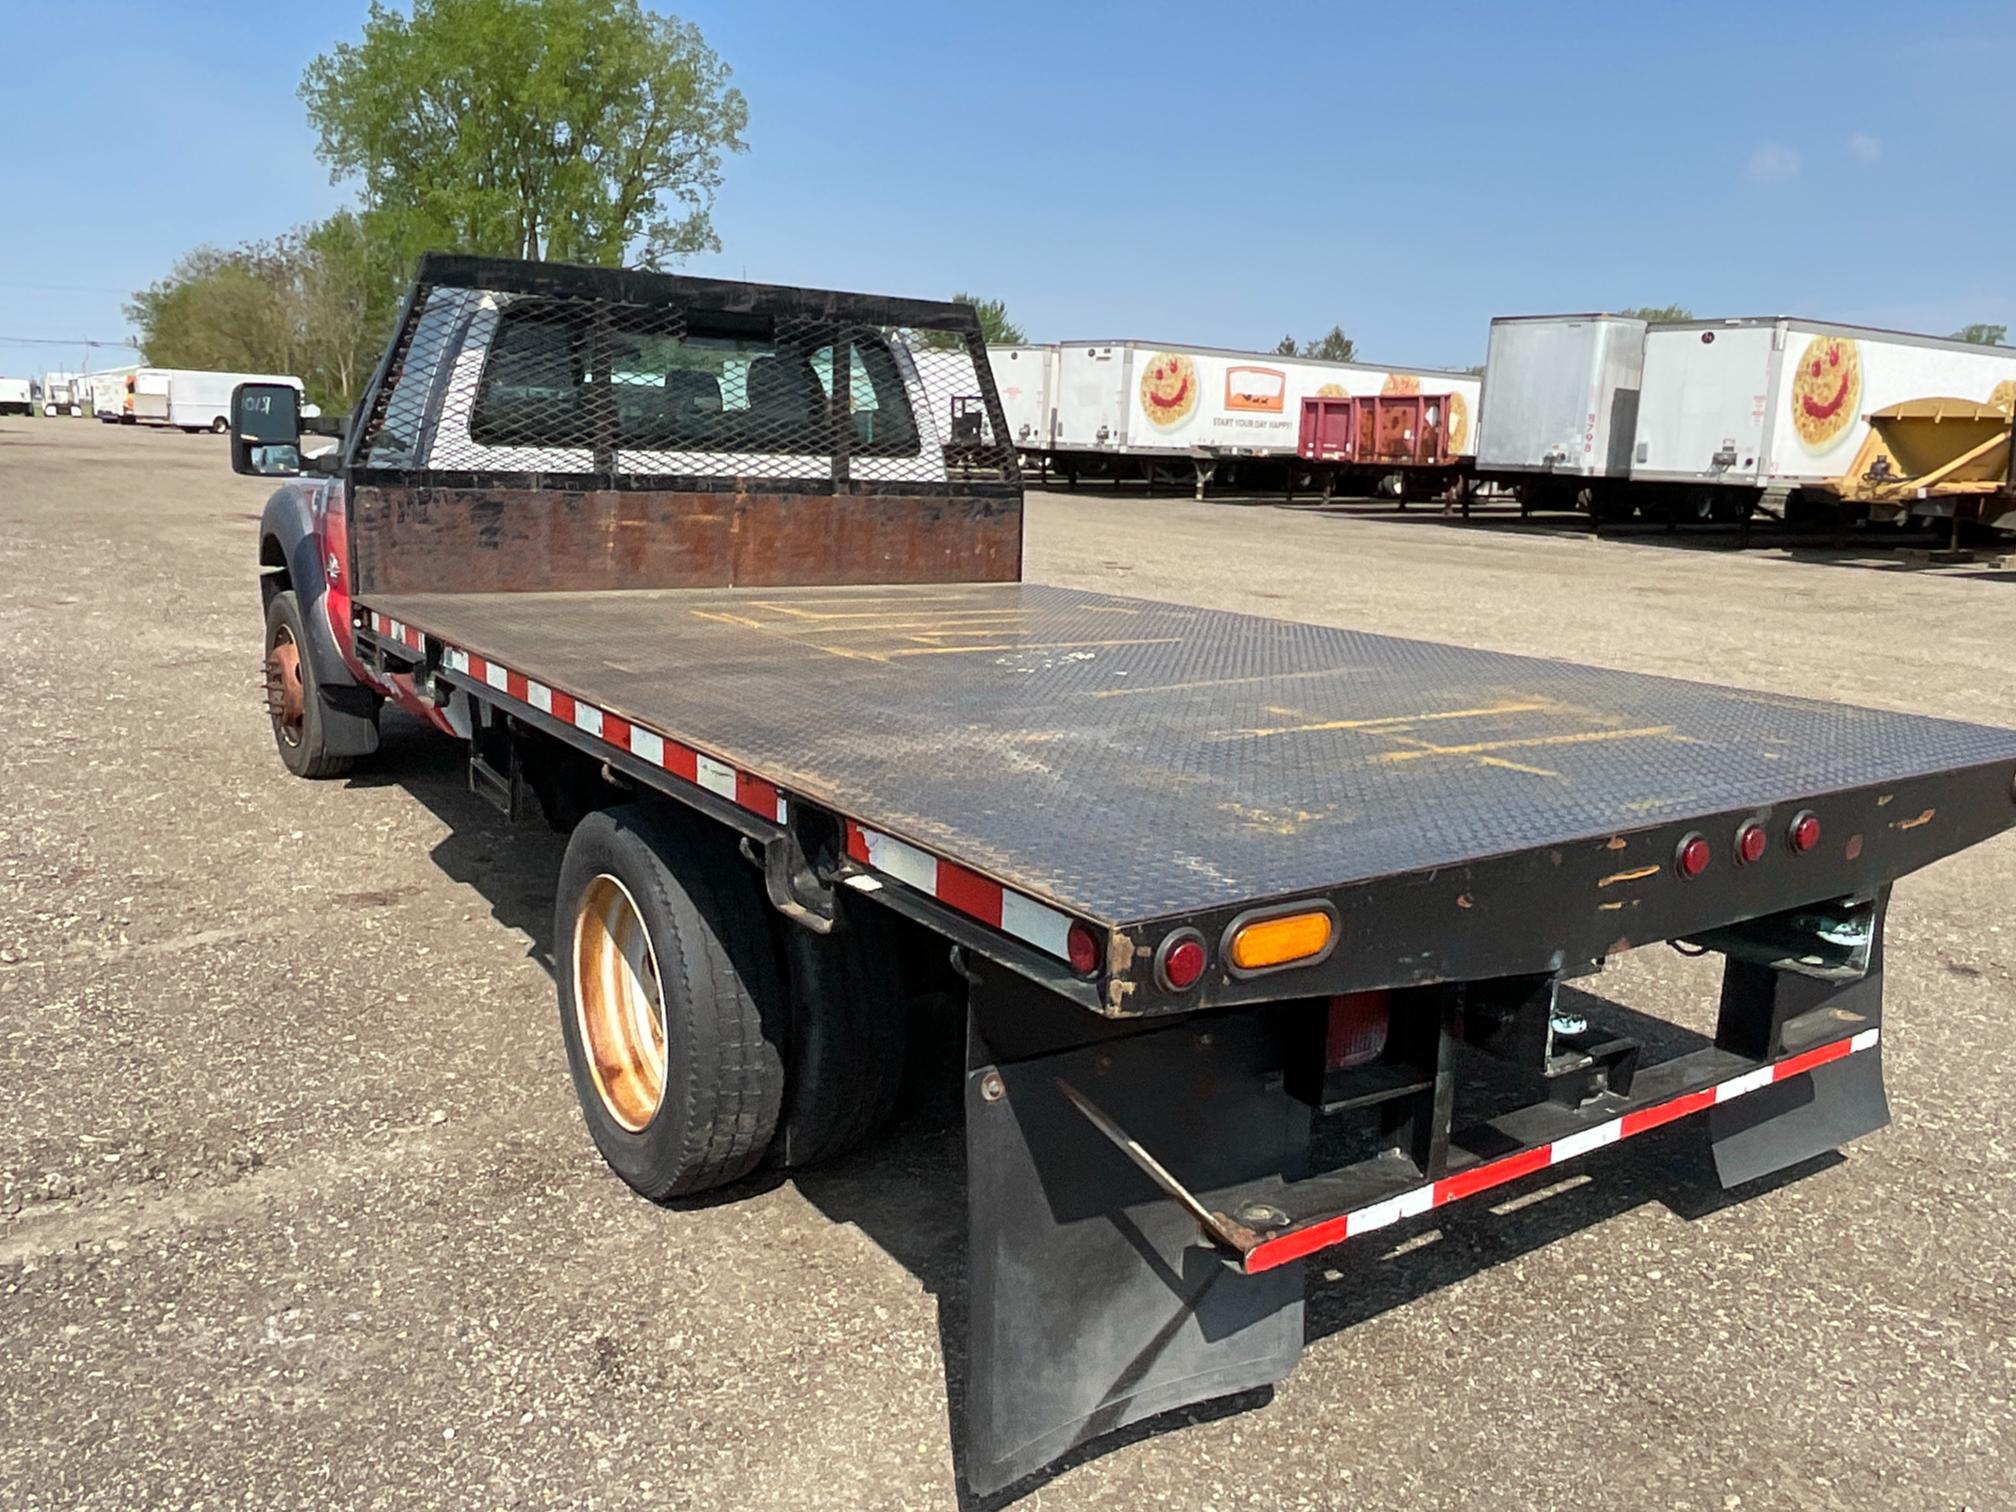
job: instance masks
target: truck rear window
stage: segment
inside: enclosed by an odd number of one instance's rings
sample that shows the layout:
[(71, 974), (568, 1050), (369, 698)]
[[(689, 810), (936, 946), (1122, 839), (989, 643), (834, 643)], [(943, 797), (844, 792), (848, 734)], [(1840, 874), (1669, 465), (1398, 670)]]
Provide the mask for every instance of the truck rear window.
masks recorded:
[[(729, 318), (668, 321), (660, 312), (619, 309), (598, 331), (585, 309), (529, 303), (507, 307), (499, 319), (470, 410), (470, 439), (490, 446), (576, 448), (610, 445), (629, 450), (824, 455), (838, 450), (843, 426), (852, 431), (847, 450), (856, 456), (915, 456), (920, 440), (897, 356), (881, 335), (799, 323), (791, 332), (745, 328), (766, 324)], [(836, 344), (847, 356), (847, 402), (843, 412), (832, 403)]]

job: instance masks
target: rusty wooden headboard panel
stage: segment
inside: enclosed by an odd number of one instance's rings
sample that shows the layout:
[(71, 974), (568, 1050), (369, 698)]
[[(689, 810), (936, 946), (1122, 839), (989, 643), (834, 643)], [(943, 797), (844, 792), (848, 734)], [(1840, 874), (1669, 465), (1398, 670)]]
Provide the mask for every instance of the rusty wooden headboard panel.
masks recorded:
[(349, 528), (356, 593), (565, 591), (740, 586), (760, 587), (1017, 581), (1021, 573), (1022, 504), (1018, 491), (988, 494), (710, 492), (604, 489), (434, 487), (360, 483), (352, 489)]

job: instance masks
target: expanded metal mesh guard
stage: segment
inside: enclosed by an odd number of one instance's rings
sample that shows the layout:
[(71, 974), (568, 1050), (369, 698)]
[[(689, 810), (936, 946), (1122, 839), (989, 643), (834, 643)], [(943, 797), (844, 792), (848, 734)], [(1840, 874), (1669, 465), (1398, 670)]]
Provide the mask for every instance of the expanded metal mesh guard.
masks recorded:
[[(648, 281), (668, 297), (614, 297), (609, 276), (578, 269), (587, 286), (567, 288), (568, 269), (543, 272), (532, 289), (424, 281), (424, 272), (351, 457), (358, 467), (407, 473), (506, 473), (620, 486), (643, 479), (765, 480), (805, 487), (1013, 483), (1018, 467), (976, 322), (962, 309), (662, 277)], [(631, 293), (646, 279), (616, 275), (616, 289)], [(526, 265), (503, 264), (522, 278)]]

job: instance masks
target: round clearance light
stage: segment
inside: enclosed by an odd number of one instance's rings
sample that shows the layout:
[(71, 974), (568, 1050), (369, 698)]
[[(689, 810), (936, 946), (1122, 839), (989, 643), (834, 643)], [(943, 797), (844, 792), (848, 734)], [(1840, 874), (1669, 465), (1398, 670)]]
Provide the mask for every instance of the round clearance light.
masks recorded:
[(1788, 844), (1795, 853), (1804, 854), (1812, 851), (1819, 845), (1821, 837), (1821, 825), (1817, 815), (1809, 811), (1802, 811), (1794, 817), (1787, 831)]
[(1704, 837), (1697, 833), (1685, 837), (1675, 851), (1675, 866), (1680, 876), (1687, 880), (1696, 879), (1706, 871), (1712, 859), (1712, 849)]
[(1755, 821), (1743, 824), (1737, 832), (1735, 846), (1738, 859), (1744, 864), (1753, 864), (1763, 859), (1769, 846), (1764, 827)]
[(1158, 982), (1166, 991), (1183, 992), (1196, 985), (1204, 974), (1208, 964), (1208, 953), (1202, 937), (1195, 930), (1180, 930), (1165, 938), (1156, 953), (1155, 971)]
[(1072, 970), (1082, 976), (1091, 976), (1099, 966), (1099, 943), (1093, 931), (1083, 923), (1073, 921), (1067, 932), (1067, 959)]

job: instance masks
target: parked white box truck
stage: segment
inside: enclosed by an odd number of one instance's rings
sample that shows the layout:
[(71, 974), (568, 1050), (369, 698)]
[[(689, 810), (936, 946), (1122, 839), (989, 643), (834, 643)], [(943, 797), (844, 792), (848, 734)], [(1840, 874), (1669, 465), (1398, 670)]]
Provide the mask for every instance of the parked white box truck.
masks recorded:
[(1476, 446), (1476, 472), (1481, 479), (1514, 486), (1524, 507), (1586, 508), (1600, 514), (1629, 512), (1628, 489), (1647, 326), (1641, 319), (1599, 313), (1495, 318), (1491, 323)]
[(1012, 443), (1026, 451), (1050, 450), (1054, 411), (1054, 388), (1059, 349), (1054, 345), (989, 345), (988, 358)]
[(1687, 485), (1700, 498), (1731, 497), (1753, 502), (1768, 492), (1788, 500), (1801, 489), (1839, 476), (1852, 462), (1868, 432), (1868, 413), (1909, 399), (1940, 398), (2006, 403), (2016, 396), (2016, 348), (1982, 346), (1949, 339), (1783, 317), (1654, 324), (1647, 332), (1631, 473), (1634, 481)]
[(132, 373), (126, 387), (121, 417), (124, 422), (174, 426), (193, 433), (206, 430), (221, 434), (228, 432), (232, 392), (241, 383), (285, 384), (299, 390), (304, 387), (302, 379), (289, 375), (141, 368)]
[(96, 371), (79, 375), (76, 384), (76, 394), (81, 408), (105, 423), (117, 422), (122, 411), (126, 376), (137, 371), (137, 364)]
[(0, 377), (0, 415), (32, 415), (34, 410), (33, 386), (31, 380)]

